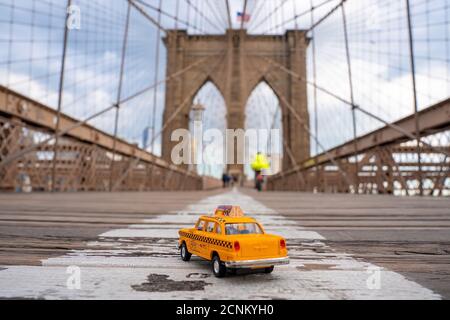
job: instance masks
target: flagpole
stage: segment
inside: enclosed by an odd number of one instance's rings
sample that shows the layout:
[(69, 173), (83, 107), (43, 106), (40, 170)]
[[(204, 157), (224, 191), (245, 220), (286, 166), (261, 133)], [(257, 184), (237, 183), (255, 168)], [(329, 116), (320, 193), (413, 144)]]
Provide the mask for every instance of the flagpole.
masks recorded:
[(244, 27), (244, 24), (247, 20), (247, 16), (246, 12), (247, 10), (247, 6), (248, 0), (245, 0), (244, 3), (243, 11), (242, 13), (241, 24), (241, 29), (240, 27), (241, 31)]

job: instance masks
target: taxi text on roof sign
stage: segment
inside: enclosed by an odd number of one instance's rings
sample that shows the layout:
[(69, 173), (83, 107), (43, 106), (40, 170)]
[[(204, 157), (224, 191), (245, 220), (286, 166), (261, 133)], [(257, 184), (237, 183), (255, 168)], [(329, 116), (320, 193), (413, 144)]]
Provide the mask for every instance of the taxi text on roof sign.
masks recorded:
[(286, 245), (286, 240), (282, 237), (266, 233), (261, 225), (254, 219), (245, 215), (239, 206), (222, 205), (217, 208), (214, 216), (201, 216), (193, 227), (179, 230), (179, 239), (178, 244), (182, 261), (189, 261), (193, 254), (204, 259), (211, 261), (212, 269), (215, 276), (222, 277), (226, 275), (227, 271), (234, 273), (239, 269), (261, 269), (266, 273), (271, 273), (276, 265), (289, 264), (288, 251)]
[(214, 215), (218, 216), (233, 217), (243, 217), (244, 215), (243, 211), (239, 206), (223, 205), (222, 205), (217, 208)]

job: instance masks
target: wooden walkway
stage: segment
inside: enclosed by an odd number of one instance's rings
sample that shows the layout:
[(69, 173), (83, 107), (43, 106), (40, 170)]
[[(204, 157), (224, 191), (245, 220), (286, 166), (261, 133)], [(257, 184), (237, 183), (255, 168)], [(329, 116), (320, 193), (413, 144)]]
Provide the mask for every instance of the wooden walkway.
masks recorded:
[(402, 274), (411, 279), (436, 290), (450, 300), (450, 198), (408, 197), (396, 197), (385, 195), (312, 194), (306, 193), (278, 192), (259, 194), (252, 191), (248, 193), (256, 199), (309, 229), (315, 230), (326, 238), (325, 242), (332, 247), (341, 251), (352, 254), (357, 258), (366, 260)]
[[(312, 230), (323, 236), (322, 242), (336, 250), (353, 255), (356, 260), (366, 261), (392, 270), (448, 299), (450, 298), (450, 198), (403, 198), (388, 196), (359, 196), (339, 194), (313, 194), (286, 192), (257, 193), (252, 190), (244, 189), (240, 192), (251, 197), (290, 221), (308, 230)], [(22, 194), (0, 194), (0, 266), (40, 266), (43, 259), (63, 256), (72, 250), (86, 250), (89, 242), (95, 242), (99, 235), (113, 229), (123, 229), (130, 225), (137, 225), (148, 219), (182, 210), (187, 206), (208, 197), (221, 194), (221, 190), (203, 192), (98, 193)], [(171, 222), (161, 223), (161, 229), (167, 227)]]

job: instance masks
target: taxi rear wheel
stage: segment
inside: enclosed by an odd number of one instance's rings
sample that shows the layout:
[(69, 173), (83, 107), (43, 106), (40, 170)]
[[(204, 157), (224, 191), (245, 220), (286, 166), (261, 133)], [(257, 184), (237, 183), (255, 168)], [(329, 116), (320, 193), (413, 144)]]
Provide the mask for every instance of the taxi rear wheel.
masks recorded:
[(183, 261), (189, 261), (192, 255), (188, 250), (186, 244), (183, 242), (180, 249), (180, 254)]
[(270, 266), (272, 267), (268, 267), (264, 269), (264, 272), (267, 274), (269, 274), (273, 272), (274, 268), (274, 266)]
[(215, 255), (212, 260), (212, 269), (215, 276), (219, 278), (224, 277), (226, 274), (226, 267), (220, 260), (220, 259), (218, 255)]

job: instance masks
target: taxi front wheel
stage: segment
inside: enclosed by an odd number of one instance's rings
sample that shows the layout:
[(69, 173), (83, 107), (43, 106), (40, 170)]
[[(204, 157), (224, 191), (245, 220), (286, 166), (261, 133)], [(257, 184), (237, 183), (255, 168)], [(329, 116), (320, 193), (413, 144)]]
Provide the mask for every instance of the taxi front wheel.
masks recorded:
[(183, 261), (189, 261), (192, 255), (188, 250), (186, 244), (183, 242), (180, 249), (180, 254)]
[(226, 267), (220, 260), (219, 256), (217, 255), (215, 255), (212, 260), (212, 267), (214, 275), (219, 278), (224, 277), (226, 274)]

